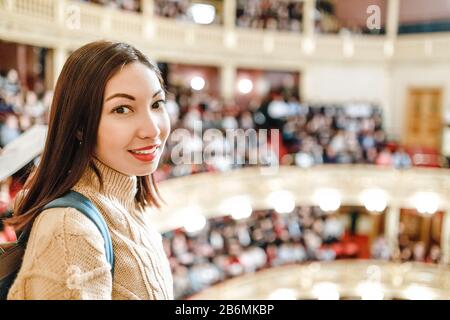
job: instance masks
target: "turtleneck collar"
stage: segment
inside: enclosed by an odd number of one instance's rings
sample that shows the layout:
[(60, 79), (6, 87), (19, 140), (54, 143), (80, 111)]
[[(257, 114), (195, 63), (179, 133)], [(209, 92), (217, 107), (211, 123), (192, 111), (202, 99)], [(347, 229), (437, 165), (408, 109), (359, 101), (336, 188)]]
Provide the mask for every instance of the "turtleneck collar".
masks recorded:
[(101, 193), (109, 198), (116, 199), (131, 211), (135, 208), (134, 202), (137, 191), (137, 176), (128, 176), (113, 169), (94, 157), (93, 156), (92, 161), (98, 169), (103, 181), (103, 192), (100, 191), (100, 183), (97, 176), (89, 164), (81, 179), (77, 183), (73, 189), (76, 191), (88, 190), (97, 193)]

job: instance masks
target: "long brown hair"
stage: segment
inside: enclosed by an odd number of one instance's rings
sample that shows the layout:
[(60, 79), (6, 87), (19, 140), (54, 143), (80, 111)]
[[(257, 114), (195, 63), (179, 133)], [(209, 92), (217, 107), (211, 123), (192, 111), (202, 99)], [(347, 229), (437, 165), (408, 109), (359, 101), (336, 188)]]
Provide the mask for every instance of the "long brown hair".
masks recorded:
[[(44, 149), (39, 164), (33, 171), (24, 186), (24, 193), (17, 201), (14, 211), (14, 216), (5, 222), (19, 231), (30, 227), (45, 205), (70, 190), (79, 180), (89, 165), (98, 176), (101, 188), (104, 186), (99, 171), (92, 160), (95, 148), (105, 89), (107, 81), (125, 65), (134, 62), (140, 62), (155, 72), (163, 89), (164, 85), (162, 77), (157, 67), (152, 64), (145, 55), (131, 45), (104, 41), (97, 41), (86, 45), (73, 52), (66, 61), (57, 82), (51, 107), (48, 132)], [(142, 210), (146, 206), (160, 206), (162, 200), (157, 189), (154, 177), (150, 176), (137, 177), (137, 189), (136, 200)], [(81, 145), (77, 137), (81, 131), (83, 140)]]

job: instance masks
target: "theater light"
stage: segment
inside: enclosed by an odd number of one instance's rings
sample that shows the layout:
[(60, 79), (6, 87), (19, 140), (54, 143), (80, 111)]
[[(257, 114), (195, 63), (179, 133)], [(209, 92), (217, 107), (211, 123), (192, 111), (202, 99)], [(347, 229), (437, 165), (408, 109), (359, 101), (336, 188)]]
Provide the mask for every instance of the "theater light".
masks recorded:
[(270, 206), (274, 208), (274, 210), (278, 213), (289, 213), (293, 211), (295, 207), (295, 201), (293, 196), (291, 192), (282, 190), (280, 191), (275, 191), (269, 194), (268, 201)]
[(387, 206), (388, 197), (386, 192), (384, 190), (376, 188), (372, 188), (374, 189), (368, 189), (363, 191), (361, 195), (361, 199), (365, 207), (368, 211), (375, 212), (380, 212), (384, 211)]
[(353, 57), (355, 49), (353, 41), (350, 39), (345, 39), (343, 45), (343, 53), (344, 57), (349, 58)]
[(253, 88), (253, 84), (251, 80), (247, 79), (240, 79), (238, 83), (238, 88), (239, 92), (243, 94), (247, 94), (251, 92)]
[(268, 300), (296, 300), (297, 298), (297, 291), (293, 289), (285, 288), (279, 288), (274, 291), (268, 296)]
[(393, 41), (389, 40), (384, 43), (383, 51), (385, 56), (388, 57), (392, 57), (394, 54), (394, 45)]
[(312, 292), (315, 298), (319, 300), (339, 300), (340, 296), (336, 284), (328, 282), (320, 282), (322, 283), (318, 283), (313, 286)]
[(202, 77), (198, 76), (194, 77), (193, 77), (190, 82), (190, 85), (193, 90), (199, 91), (203, 89), (205, 85), (205, 81)]
[(411, 284), (405, 289), (404, 294), (406, 298), (406, 299), (413, 300), (430, 300), (434, 299), (435, 295), (430, 289), (416, 284)]
[(188, 207), (178, 212), (178, 214), (183, 218), (184, 222), (183, 226), (187, 233), (193, 233), (197, 232), (201, 230), (205, 227), (206, 223), (206, 218), (200, 213), (200, 209), (197, 207)]
[(380, 283), (379, 282), (371, 281), (365, 281), (358, 284), (357, 289), (358, 294), (360, 295), (362, 300), (382, 300), (384, 299), (384, 295), (382, 287)]
[(188, 11), (192, 16), (195, 23), (202, 24), (210, 24), (214, 21), (215, 15), (215, 10), (214, 6), (205, 4), (193, 4), (189, 9)]
[(414, 195), (413, 200), (416, 210), (422, 214), (433, 214), (438, 210), (440, 201), (439, 197), (436, 193), (430, 192), (419, 192)]
[(237, 40), (235, 32), (231, 31), (226, 31), (224, 39), (225, 46), (228, 48), (235, 48), (237, 43)]
[(249, 198), (246, 196), (236, 196), (228, 199), (224, 201), (221, 205), (221, 211), (225, 214), (231, 215), (233, 219), (237, 219), (236, 220), (248, 218), (251, 214), (253, 210)]
[(337, 210), (340, 206), (341, 204), (341, 197), (338, 191), (334, 189), (330, 189), (324, 188), (326, 189), (320, 189), (316, 191), (314, 195), (314, 199), (315, 203), (319, 205), (320, 208), (324, 211), (333, 211)]
[(315, 50), (315, 44), (314, 40), (310, 38), (307, 38), (302, 41), (302, 48), (305, 54), (307, 55), (311, 55)]

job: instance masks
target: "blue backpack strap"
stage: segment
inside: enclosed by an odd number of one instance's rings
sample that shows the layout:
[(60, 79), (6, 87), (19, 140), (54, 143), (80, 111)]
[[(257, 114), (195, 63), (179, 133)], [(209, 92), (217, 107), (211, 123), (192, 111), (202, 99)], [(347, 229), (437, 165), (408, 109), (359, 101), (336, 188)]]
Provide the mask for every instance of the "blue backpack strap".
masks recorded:
[(63, 196), (52, 201), (44, 206), (43, 210), (52, 208), (56, 208), (71, 207), (76, 209), (90, 219), (96, 226), (102, 235), (105, 243), (105, 248), (106, 258), (108, 262), (111, 266), (111, 270), (112, 276), (114, 273), (114, 255), (111, 237), (106, 223), (102, 216), (97, 209), (88, 198), (79, 193), (75, 191), (71, 190)]

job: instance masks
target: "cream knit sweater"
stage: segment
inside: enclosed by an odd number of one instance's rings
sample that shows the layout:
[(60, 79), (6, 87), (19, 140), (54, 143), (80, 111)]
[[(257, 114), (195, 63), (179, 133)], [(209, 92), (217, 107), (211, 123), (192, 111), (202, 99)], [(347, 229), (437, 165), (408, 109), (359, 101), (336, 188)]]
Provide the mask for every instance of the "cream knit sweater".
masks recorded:
[(96, 159), (93, 159), (103, 178), (105, 191), (100, 194), (99, 183), (92, 169), (88, 168), (81, 179), (72, 189), (89, 198), (97, 207), (107, 223), (111, 236), (114, 250), (115, 262), (114, 280), (111, 276), (110, 267), (106, 259), (103, 239), (95, 224), (74, 208), (54, 208), (43, 211), (34, 222), (21, 268), (15, 281), (8, 294), (8, 299), (173, 299), (173, 283), (169, 264), (163, 248), (161, 235), (152, 227), (146, 214), (136, 209), (134, 197), (137, 191), (137, 178), (119, 173)]

